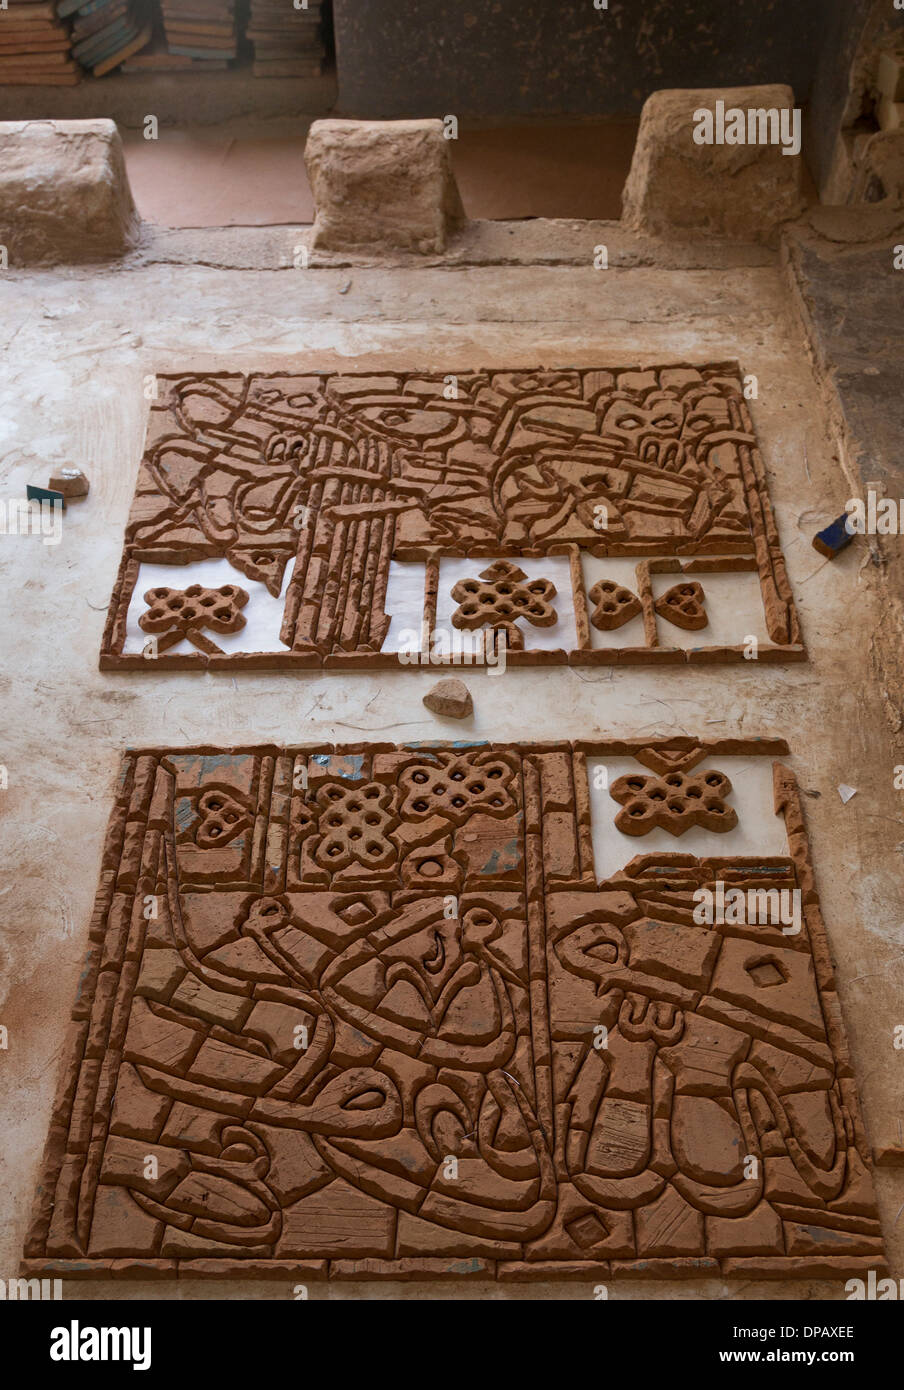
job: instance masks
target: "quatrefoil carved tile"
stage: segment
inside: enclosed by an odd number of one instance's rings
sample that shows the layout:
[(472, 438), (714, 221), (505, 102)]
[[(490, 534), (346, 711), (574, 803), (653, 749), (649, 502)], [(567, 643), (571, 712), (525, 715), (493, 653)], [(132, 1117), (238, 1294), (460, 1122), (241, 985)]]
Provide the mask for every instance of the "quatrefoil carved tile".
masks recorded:
[(557, 614), (551, 600), (556, 596), (556, 586), (549, 580), (541, 578), (529, 580), (525, 572), (517, 565), (501, 559), (480, 572), (479, 577), (460, 580), (452, 587), (451, 596), (458, 606), (451, 619), (454, 628), (471, 630), (486, 627), (506, 632), (509, 647), (520, 650), (523, 646), (523, 634), (517, 623), (520, 618), (537, 627), (547, 627), (556, 624)]
[(147, 591), (143, 598), (150, 608), (138, 618), (143, 631), (158, 636), (157, 649), (161, 653), (185, 639), (202, 651), (218, 653), (222, 650), (201, 630), (207, 628), (220, 634), (232, 634), (244, 628), (246, 618), (240, 611), (248, 602), (248, 593), (234, 584), (210, 589), (194, 583), (183, 591), (161, 586)]
[(610, 796), (622, 806), (615, 819), (616, 828), (631, 836), (644, 836), (655, 828), (661, 828), (678, 837), (694, 826), (721, 833), (732, 830), (738, 823), (737, 811), (724, 803), (733, 788), (726, 775), (712, 768), (691, 774), (675, 771), (662, 776), (630, 774), (618, 778), (610, 789)]
[(395, 789), (373, 782), (360, 786), (347, 787), (331, 781), (319, 789), (318, 796), (322, 837), (315, 853), (316, 863), (334, 872), (354, 863), (375, 870), (387, 869), (397, 859), (397, 849), (388, 837), (398, 820), (394, 811)]

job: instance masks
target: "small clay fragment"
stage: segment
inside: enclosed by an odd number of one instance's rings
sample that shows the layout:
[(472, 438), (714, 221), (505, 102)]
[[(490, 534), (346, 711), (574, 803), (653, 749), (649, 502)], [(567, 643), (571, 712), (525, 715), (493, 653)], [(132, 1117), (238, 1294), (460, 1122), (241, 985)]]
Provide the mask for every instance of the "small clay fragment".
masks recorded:
[(655, 608), (658, 614), (676, 626), (688, 630), (698, 630), (708, 626), (708, 619), (705, 609), (705, 596), (701, 585), (696, 580), (673, 586), (656, 601)]
[(597, 606), (591, 618), (592, 623), (598, 630), (614, 630), (622, 626), (643, 611), (641, 602), (632, 591), (608, 579), (595, 583), (589, 592), (589, 598)]
[(877, 1166), (904, 1167), (904, 1146), (877, 1146), (874, 1150), (874, 1162)]
[(48, 489), (61, 493), (68, 501), (86, 496), (89, 491), (89, 480), (79, 467), (59, 467), (50, 477), (48, 483)]
[(452, 678), (439, 680), (422, 699), (425, 707), (433, 713), (459, 719), (469, 716), (473, 711), (473, 702), (469, 691), (462, 681)]

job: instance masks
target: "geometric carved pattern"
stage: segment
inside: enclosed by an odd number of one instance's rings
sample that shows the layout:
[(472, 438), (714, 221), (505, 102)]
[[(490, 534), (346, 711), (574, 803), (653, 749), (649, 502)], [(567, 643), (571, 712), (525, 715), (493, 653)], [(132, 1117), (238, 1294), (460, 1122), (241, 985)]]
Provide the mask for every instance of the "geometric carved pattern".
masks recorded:
[(542, 578), (526, 582), (528, 577), (521, 568), (506, 561), (499, 561), (481, 572), (479, 579), (468, 579), (457, 582), (451, 591), (451, 598), (460, 605), (452, 615), (451, 622), (458, 629), (477, 629), (486, 626), (492, 630), (505, 632), (508, 646), (517, 649), (523, 647), (523, 634), (514, 621), (520, 617), (537, 627), (553, 626), (556, 621), (556, 612), (550, 601), (556, 594), (555, 584)]
[(401, 775), (400, 786), (404, 799), (401, 810), (403, 817), (415, 823), (423, 821), (431, 822), (438, 813), (459, 825), (476, 810), (494, 815), (512, 814), (516, 808), (512, 793), (513, 769), (505, 760), (483, 751), (470, 754), (439, 751), (429, 765), (409, 765)]
[[(466, 1271), (488, 1277), (842, 1277), (884, 1267), (869, 1161), (794, 777), (775, 764), (775, 809), (785, 822), (788, 854), (753, 857), (625, 852), (625, 865), (599, 884), (594, 870), (587, 755), (676, 764), (788, 751), (774, 740), (703, 744), (688, 739), (653, 746), (627, 742), (443, 748), (407, 746), (130, 753), (126, 756), (24, 1266), (73, 1275), (422, 1277)], [(695, 893), (720, 881), (734, 887), (801, 892), (800, 932), (696, 920)]]
[[(758, 573), (763, 612), (775, 659), (800, 659), (804, 652), (757, 443), (736, 362), (635, 369), (486, 370), (457, 373), (455, 399), (448, 399), (448, 376), (442, 373), (160, 376), (102, 649), (103, 667), (149, 670), (139, 651), (125, 651), (129, 606), (144, 564), (180, 566), (217, 560), (262, 583), (283, 606), (278, 650), (221, 653), (191, 636), (196, 652), (160, 651), (156, 666), (394, 666), (396, 651), (384, 647), (392, 620), (386, 606), (391, 562), (436, 566), (445, 557), (466, 557), (518, 568), (518, 559), (570, 555), (576, 634), (572, 650), (513, 650), (515, 662), (612, 660), (611, 652), (593, 649), (583, 587), (581, 555), (637, 557), (643, 564), (703, 573), (718, 567)], [(649, 640), (619, 657), (684, 662), (693, 656)], [(513, 624), (519, 614), (498, 608), (512, 598), (497, 587), (486, 625)], [(714, 648), (724, 659), (743, 660), (741, 648)], [(473, 626), (478, 616), (459, 609), (455, 624)], [(550, 622), (545, 608), (528, 614), (533, 622)], [(641, 596), (652, 624), (652, 595)]]
[(371, 783), (360, 788), (343, 786), (334, 782), (322, 787), (317, 799), (322, 809), (321, 824), (326, 828), (316, 852), (317, 862), (333, 871), (345, 868), (353, 862), (381, 870), (396, 859), (396, 850), (386, 834), (398, 822), (393, 810), (395, 799), (394, 789)]
[(219, 790), (210, 790), (198, 799), (198, 809), (204, 815), (195, 832), (195, 841), (201, 848), (222, 847), (250, 828), (253, 823), (244, 806), (227, 793)]
[(622, 776), (613, 783), (609, 794), (624, 807), (616, 816), (615, 823), (619, 830), (628, 835), (641, 836), (656, 828), (661, 828), (678, 837), (693, 826), (716, 832), (728, 832), (738, 824), (737, 811), (725, 805), (724, 799), (731, 791), (731, 783), (725, 775), (712, 768), (694, 775), (675, 770), (661, 777), (636, 774)]
[(213, 590), (196, 584), (184, 590), (176, 590), (164, 587), (148, 591), (143, 597), (150, 607), (138, 620), (144, 632), (164, 634), (157, 643), (157, 652), (164, 652), (184, 638), (203, 651), (215, 653), (222, 651), (199, 630), (207, 627), (219, 633), (235, 633), (245, 625), (245, 619), (239, 610), (248, 603), (248, 592), (236, 586), (226, 585)]

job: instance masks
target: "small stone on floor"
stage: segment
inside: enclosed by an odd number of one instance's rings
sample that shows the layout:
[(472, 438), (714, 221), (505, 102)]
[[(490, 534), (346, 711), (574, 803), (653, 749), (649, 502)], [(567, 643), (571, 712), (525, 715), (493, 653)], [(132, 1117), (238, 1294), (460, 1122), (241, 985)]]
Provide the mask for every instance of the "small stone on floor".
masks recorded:
[(89, 481), (84, 473), (78, 467), (59, 467), (50, 478), (48, 485), (49, 489), (59, 492), (67, 499), (77, 498), (86, 496), (89, 491)]
[(423, 703), (431, 712), (455, 718), (465, 718), (473, 712), (473, 702), (469, 691), (462, 681), (450, 678), (439, 681), (423, 698)]

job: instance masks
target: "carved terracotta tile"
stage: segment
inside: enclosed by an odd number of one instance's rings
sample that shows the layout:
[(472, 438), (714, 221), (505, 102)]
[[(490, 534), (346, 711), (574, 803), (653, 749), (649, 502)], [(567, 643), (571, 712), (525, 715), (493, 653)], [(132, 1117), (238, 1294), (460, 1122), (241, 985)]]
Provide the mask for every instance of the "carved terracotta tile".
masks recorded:
[[(131, 753), (125, 760), (30, 1233), (24, 1269), (87, 1276), (573, 1277), (846, 1277), (884, 1264), (867, 1147), (797, 791), (780, 741), (696, 743), (687, 737), (665, 743), (384, 745)], [(619, 828), (623, 766), (637, 768), (635, 793), (654, 806), (659, 787), (720, 806), (731, 829), (681, 811), (628, 837)]]
[[(389, 666), (400, 661), (393, 625), (416, 629), (428, 655), (437, 618), (459, 590), (454, 628), (506, 630), (513, 663), (740, 660), (754, 620), (762, 629), (759, 657), (800, 659), (804, 649), (767, 491), (765, 471), (735, 362), (641, 370), (468, 371), (457, 374), (160, 376), (101, 655), (104, 668), (256, 666)], [(173, 622), (163, 631), (155, 591), (226, 590), (250, 596), (239, 617), (204, 626), (202, 613), (182, 633)], [(697, 648), (677, 643), (673, 624), (698, 629), (713, 603), (706, 591), (708, 574), (725, 580), (730, 642), (701, 633)], [(642, 629), (601, 645), (590, 629), (613, 630), (612, 610), (598, 604), (600, 584), (628, 590), (643, 616)], [(627, 556), (642, 562), (630, 579), (587, 569), (591, 559), (618, 563)], [(655, 598), (649, 575), (665, 570), (678, 574), (673, 599)], [(445, 593), (443, 573), (454, 558), (474, 560)], [(566, 588), (543, 571), (553, 556), (566, 557)], [(736, 597), (750, 608), (746, 574), (757, 577), (752, 611), (734, 614)], [(518, 571), (526, 592), (506, 593), (505, 574)], [(486, 608), (489, 583), (506, 612)], [(407, 608), (395, 596), (407, 585), (416, 595)], [(463, 585), (481, 584), (480, 603)]]

